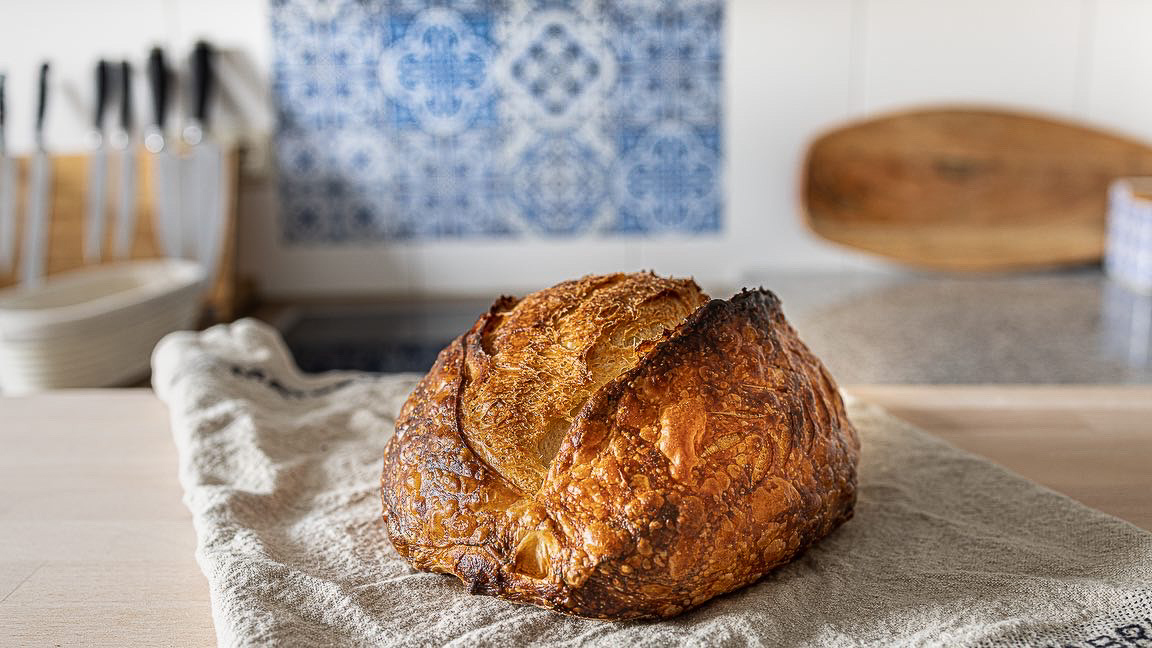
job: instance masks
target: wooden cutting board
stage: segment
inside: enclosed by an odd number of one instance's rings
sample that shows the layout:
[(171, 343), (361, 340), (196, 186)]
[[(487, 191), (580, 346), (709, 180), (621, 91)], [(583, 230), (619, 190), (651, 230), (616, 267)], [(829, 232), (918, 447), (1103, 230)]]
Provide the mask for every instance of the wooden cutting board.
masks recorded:
[(959, 271), (992, 271), (1088, 262), (1100, 259), (1105, 248), (1107, 187), (1117, 176), (1152, 175), (1152, 148), (1143, 143), (1068, 122), (1003, 111), (945, 108), (898, 113), (848, 125), (820, 136), (808, 149), (802, 189), (807, 225), (825, 239), (913, 265)]

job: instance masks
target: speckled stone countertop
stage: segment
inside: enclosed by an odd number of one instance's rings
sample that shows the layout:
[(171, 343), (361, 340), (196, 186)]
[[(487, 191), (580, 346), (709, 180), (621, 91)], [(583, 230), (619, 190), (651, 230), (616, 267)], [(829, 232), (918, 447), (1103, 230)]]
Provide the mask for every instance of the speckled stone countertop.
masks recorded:
[(841, 384), (876, 383), (1078, 383), (1111, 384), (1152, 383), (1152, 297), (1137, 294), (1108, 280), (1098, 268), (1037, 274), (966, 278), (903, 274), (768, 274), (749, 276), (742, 284), (765, 286), (781, 296), (787, 317)]
[[(968, 384), (991, 383), (1059, 384), (1152, 384), (1152, 297), (1135, 294), (1105, 278), (1098, 269), (972, 278), (905, 273), (751, 274), (734, 286), (704, 286), (713, 297), (727, 297), (744, 286), (765, 286), (780, 295), (786, 313), (802, 337), (824, 361), (841, 384)], [(305, 370), (356, 369), (371, 371), (425, 371), (441, 348), (470, 325), (491, 304), (488, 298), (437, 299), (293, 303), (265, 308), (263, 316), (284, 331), (289, 346)]]

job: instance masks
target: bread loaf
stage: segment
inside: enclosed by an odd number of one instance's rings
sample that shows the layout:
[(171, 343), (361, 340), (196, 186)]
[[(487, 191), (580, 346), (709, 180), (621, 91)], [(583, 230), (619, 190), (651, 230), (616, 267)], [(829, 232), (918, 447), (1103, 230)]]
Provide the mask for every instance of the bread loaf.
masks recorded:
[(745, 291), (728, 300), (710, 300), (693, 281), (639, 273), (584, 277), (517, 299), (503, 297), (464, 334), (446, 348), (403, 406), (385, 455), (382, 490), (385, 524), (393, 546), (414, 568), (457, 575), (472, 591), (585, 617), (620, 619), (669, 617), (758, 579), (823, 537), (853, 515), (859, 442), (831, 377), (785, 321), (777, 297), (765, 290)]

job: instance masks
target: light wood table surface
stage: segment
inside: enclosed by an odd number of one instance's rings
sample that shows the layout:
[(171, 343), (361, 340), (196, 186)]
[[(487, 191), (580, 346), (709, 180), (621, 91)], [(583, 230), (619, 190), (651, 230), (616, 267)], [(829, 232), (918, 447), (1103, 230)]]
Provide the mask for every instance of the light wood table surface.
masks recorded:
[[(209, 646), (215, 642), (206, 583), (194, 560), (195, 537), (188, 512), (182, 505), (174, 450), (164, 406), (147, 390), (57, 392), (24, 398), (0, 398), (0, 646), (176, 645)], [(859, 386), (847, 390), (862, 400), (878, 404), (961, 447), (989, 457), (1030, 478), (1147, 529), (1152, 529), (1152, 387), (1007, 387)]]

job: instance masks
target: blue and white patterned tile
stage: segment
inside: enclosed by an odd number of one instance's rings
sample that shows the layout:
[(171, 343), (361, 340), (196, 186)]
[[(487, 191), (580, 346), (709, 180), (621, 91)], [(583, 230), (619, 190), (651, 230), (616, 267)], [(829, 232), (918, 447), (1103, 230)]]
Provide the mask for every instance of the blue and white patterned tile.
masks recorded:
[(719, 86), (722, 64), (720, 7), (704, 3), (693, 4), (670, 2), (646, 11), (613, 12), (613, 43), (619, 57), (621, 84), (619, 95), (626, 107), (622, 115), (636, 122), (646, 123), (656, 119), (677, 119), (701, 125), (719, 124)]
[(392, 219), (396, 226), (394, 238), (421, 239), (484, 237), (512, 235), (516, 230), (499, 208), (508, 183), (500, 166), (494, 161), (490, 151), (460, 143), (460, 139), (430, 142), (426, 145), (414, 147), (409, 151), (404, 164), (395, 166), (388, 187), (398, 210)]
[(336, 244), (350, 242), (481, 237), (696, 234), (719, 232), (723, 222), (721, 122), (722, 0), (274, 0), (271, 15), (275, 49), (274, 84), (280, 120), (278, 143), (284, 240), (295, 243)]
[(276, 97), (281, 132), (312, 131), (323, 129), (352, 129), (370, 122), (379, 108), (379, 89), (374, 69), (382, 48), (377, 37), (373, 19), (359, 3), (346, 0), (322, 2), (298, 1), (273, 4), (272, 29), (274, 46), (273, 87)]
[(530, 10), (509, 19), (500, 56), (495, 60), (493, 73), (503, 91), (510, 111), (532, 128), (557, 132), (570, 132), (578, 129), (583, 122), (600, 114), (616, 83), (616, 57), (605, 37), (606, 30), (602, 20), (598, 23), (586, 18), (573, 8), (565, 6)]
[(497, 98), (497, 89), (489, 69), (497, 48), (487, 37), (488, 17), (468, 19), (460, 12), (441, 7), (435, 7), (420, 12), (407, 21), (393, 18), (391, 26), (394, 38), (380, 58), (378, 72), (380, 83), (397, 116), (392, 125), (399, 129), (417, 129), (439, 137), (451, 136), (481, 126)]
[(615, 200), (621, 215), (609, 229), (622, 232), (681, 231), (696, 232), (715, 231), (719, 225), (719, 161), (712, 147), (689, 126), (677, 121), (669, 120), (649, 126), (619, 159), (614, 179)]
[(305, 182), (283, 182), (280, 191), (280, 211), (284, 240), (290, 243), (311, 243), (338, 240), (331, 231), (337, 206), (323, 191), (322, 182), (315, 181)]
[(511, 186), (516, 209), (530, 230), (549, 236), (571, 236), (589, 231), (605, 220), (609, 195), (609, 169), (595, 150), (570, 137), (545, 136), (523, 153), (512, 173)]

